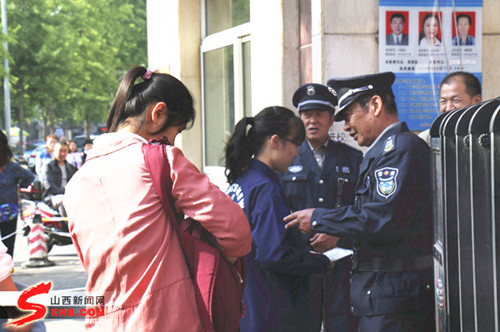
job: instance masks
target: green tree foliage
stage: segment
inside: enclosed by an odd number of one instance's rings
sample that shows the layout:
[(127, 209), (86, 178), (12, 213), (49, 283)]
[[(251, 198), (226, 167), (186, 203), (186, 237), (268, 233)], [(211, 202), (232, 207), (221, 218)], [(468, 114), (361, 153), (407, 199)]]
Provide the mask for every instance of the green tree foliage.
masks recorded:
[(24, 114), (27, 119), (39, 118), (53, 130), (54, 123), (63, 122), (71, 125), (95, 123), (101, 122), (105, 119), (121, 76), (133, 65), (146, 63), (147, 57), (146, 13), (146, 0), (7, 0), (8, 32), (12, 107), (13, 111), (13, 119), (18, 117), (19, 108), (24, 106)]

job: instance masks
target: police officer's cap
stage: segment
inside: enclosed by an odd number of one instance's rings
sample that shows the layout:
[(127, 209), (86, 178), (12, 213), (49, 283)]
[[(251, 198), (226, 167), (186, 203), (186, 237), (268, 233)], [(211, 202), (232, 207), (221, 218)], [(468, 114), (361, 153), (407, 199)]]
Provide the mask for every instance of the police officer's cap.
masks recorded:
[(395, 74), (392, 72), (385, 72), (376, 74), (344, 78), (335, 78), (328, 80), (327, 85), (337, 93), (339, 110), (335, 116), (335, 121), (341, 121), (345, 119), (341, 116), (344, 109), (354, 101), (360, 97), (372, 93), (378, 93), (393, 92), (391, 87), (395, 79)]
[(303, 85), (296, 90), (293, 96), (292, 100), (294, 105), (297, 109), (299, 113), (303, 111), (314, 109), (319, 110), (328, 110), (332, 115), (335, 111), (335, 107), (337, 103), (337, 97), (331, 93), (329, 88), (321, 84), (311, 83)]

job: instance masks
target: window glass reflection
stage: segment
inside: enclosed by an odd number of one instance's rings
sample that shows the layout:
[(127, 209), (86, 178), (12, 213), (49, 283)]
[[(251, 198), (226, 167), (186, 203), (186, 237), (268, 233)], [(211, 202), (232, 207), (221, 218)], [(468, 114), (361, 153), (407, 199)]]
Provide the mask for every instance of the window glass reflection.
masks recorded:
[(245, 42), (242, 44), (243, 50), (243, 89), (244, 97), (243, 95), (244, 101), (244, 116), (252, 116), (251, 87), (251, 42)]
[(234, 78), (233, 55), (233, 45), (228, 46), (204, 53), (204, 89), (205, 123), (205, 146), (206, 166), (225, 166), (222, 159), (225, 143), (231, 134), (235, 123), (234, 96)]
[(250, 21), (250, 7), (249, 0), (206, 0), (206, 31), (208, 35), (246, 23)]

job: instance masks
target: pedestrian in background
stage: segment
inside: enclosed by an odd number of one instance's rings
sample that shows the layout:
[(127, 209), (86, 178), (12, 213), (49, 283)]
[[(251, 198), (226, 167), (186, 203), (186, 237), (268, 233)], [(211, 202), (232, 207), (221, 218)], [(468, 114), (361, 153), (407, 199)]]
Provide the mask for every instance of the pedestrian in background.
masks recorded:
[[(440, 84), (440, 97), (439, 101), (440, 109), (440, 113), (452, 111), (461, 108), (470, 106), (482, 101), (481, 89), (481, 84), (476, 76), (467, 72), (459, 71), (448, 74)], [(419, 132), (419, 136), (430, 146), (430, 136), (429, 129)]]
[(83, 151), (81, 154), (82, 165), (84, 164), (87, 158), (87, 156), (89, 152), (93, 147), (93, 140), (89, 138), (85, 140), (83, 146)]
[(408, 332), (435, 331), (432, 244), (433, 212), (430, 152), (429, 147), (416, 135), (410, 131), (405, 123), (398, 120), (397, 108), (391, 86), (395, 79), (394, 72), (376, 74), (340, 79), (330, 79), (327, 84), (339, 95), (339, 111), (334, 120), (345, 120), (344, 129), (362, 146), (370, 147), (364, 155), (356, 188), (354, 204), (334, 209), (315, 208), (296, 212), (285, 218), (287, 228), (299, 226), (302, 231), (326, 233), (352, 242), (354, 251), (351, 290), (351, 303), (353, 315), (359, 317), (359, 332), (395, 331)]
[[(338, 100), (325, 85), (310, 83), (299, 87), (293, 95), (293, 103), (297, 108), (301, 119), (305, 127), (306, 138), (299, 148), (299, 156), (293, 160), (292, 164), (281, 177), (288, 205), (292, 211), (318, 207), (331, 209), (353, 203), (355, 186), (362, 157), (361, 152), (343, 143), (335, 142), (329, 138), (329, 130), (333, 124), (335, 108)], [(325, 276), (315, 275), (311, 277), (310, 292), (315, 320), (315, 331), (320, 331), (322, 326), (324, 331), (357, 331), (357, 320), (352, 316), (349, 298), (350, 294), (350, 287), (351, 257), (349, 256), (335, 262), (334, 266)], [(313, 249), (321, 253), (338, 246), (353, 249), (348, 241), (338, 243), (339, 238), (324, 234), (318, 233), (307, 237)]]
[(67, 184), (75, 173), (78, 170), (66, 160), (69, 150), (66, 142), (62, 141), (63, 142), (57, 142), (54, 147), (54, 158), (44, 165), (42, 172), (43, 175), (42, 180), (42, 197), (45, 202), (54, 209), (58, 210), (62, 217), (66, 217), (66, 211), (63, 204), (65, 189)]
[(81, 167), (82, 163), (82, 153), (78, 152), (78, 148), (76, 142), (72, 140), (71, 139), (68, 143), (69, 152), (67, 156), (67, 161), (78, 170)]
[(35, 178), (34, 174), (22, 167), (17, 163), (11, 161), (13, 154), (8, 142), (6, 135), (0, 130), (0, 211), (1, 215), (0, 222), (0, 236), (3, 242), (8, 248), (8, 254), (13, 258), (17, 226), (17, 222), (19, 210), (18, 193), (18, 185), (23, 188), (29, 186)]
[(312, 331), (312, 315), (308, 292), (309, 275), (314, 274), (326, 273), (331, 263), (326, 256), (311, 251), (297, 229), (286, 230), (282, 220), (290, 211), (285, 202), (285, 197), (276, 172), (284, 173), (297, 155), (305, 135), (303, 122), (290, 110), (279, 106), (265, 108), (254, 117), (245, 117), (237, 123), (225, 149), (226, 175), (230, 186), (225, 192), (244, 209), (252, 232), (252, 251), (247, 257), (247, 279), (243, 297), (245, 305), (245, 315), (240, 322), (242, 331)]
[[(96, 139), (83, 167), (77, 172), (66, 188), (65, 206), (68, 212), (70, 232), (76, 249), (88, 274), (87, 293), (104, 295), (106, 315), (86, 319), (86, 327), (102, 331), (202, 331), (202, 326), (196, 303), (194, 286), (174, 224), (177, 216), (168, 214), (153, 184), (151, 175), (146, 166), (142, 148), (149, 140), (163, 136), (174, 145), (176, 136), (193, 123), (195, 116), (192, 97), (185, 85), (171, 75), (151, 71), (138, 65), (128, 71), (120, 84), (107, 121), (109, 132)], [(177, 147), (169, 145), (164, 148), (170, 168), (154, 170), (169, 173), (172, 180), (171, 194), (175, 200), (174, 209), (200, 222), (215, 238), (222, 254), (228, 258), (242, 257), (251, 250), (251, 234), (244, 212), (189, 161)]]
[(36, 158), (36, 162), (35, 169), (36, 173), (41, 181), (43, 181), (43, 172), (42, 170), (43, 166), (53, 159), (53, 154), (55, 143), (59, 142), (58, 141), (58, 137), (57, 136), (52, 134), (53, 135), (48, 135), (46, 138), (46, 150), (42, 151)]

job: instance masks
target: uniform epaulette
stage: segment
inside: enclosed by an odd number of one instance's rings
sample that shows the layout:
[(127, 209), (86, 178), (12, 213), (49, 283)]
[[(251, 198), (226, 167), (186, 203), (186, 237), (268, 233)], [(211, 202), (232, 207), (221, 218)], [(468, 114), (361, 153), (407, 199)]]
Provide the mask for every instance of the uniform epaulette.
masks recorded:
[(391, 135), (393, 136), (389, 136), (385, 141), (384, 146), (384, 153), (387, 153), (391, 151), (395, 150), (396, 146), (395, 147), (396, 141), (396, 137), (395, 135)]

